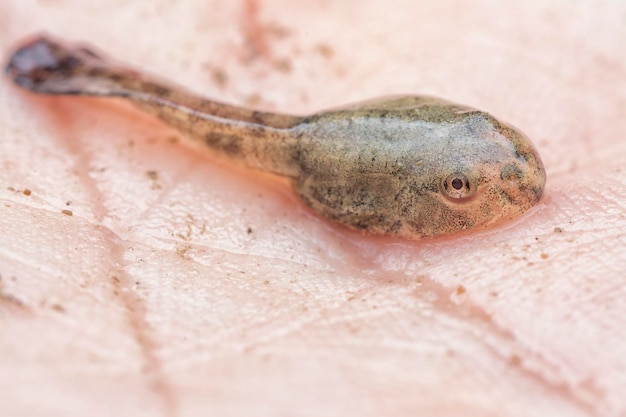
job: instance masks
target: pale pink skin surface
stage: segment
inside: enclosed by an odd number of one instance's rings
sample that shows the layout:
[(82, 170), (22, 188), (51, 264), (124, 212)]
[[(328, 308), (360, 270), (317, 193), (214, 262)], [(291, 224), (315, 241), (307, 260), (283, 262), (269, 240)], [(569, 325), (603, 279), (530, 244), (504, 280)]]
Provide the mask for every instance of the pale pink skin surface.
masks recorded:
[[(259, 4), (255, 46), (246, 39), (245, 3), (214, 1), (91, 2), (50, 0), (39, 2), (4, 2), (0, 16), (0, 48), (4, 57), (19, 39), (39, 31), (94, 44), (117, 58), (224, 101), (272, 110), (305, 113), (386, 94), (432, 94), (485, 110), (521, 128), (537, 145), (549, 175), (546, 195), (535, 210), (517, 222), (489, 232), (421, 242), (363, 236), (334, 225), (309, 212), (282, 181), (169, 140), (177, 134), (125, 104), (109, 100), (37, 97), (0, 80), (0, 416), (128, 416), (263, 415), (524, 416), (533, 415), (614, 416), (626, 414), (626, 176), (626, 82), (626, 4), (615, 2), (573, 6), (570, 1), (533, 2), (447, 1), (416, 5), (415, 1), (275, 1)], [(216, 67), (228, 76), (224, 86), (215, 80)]]

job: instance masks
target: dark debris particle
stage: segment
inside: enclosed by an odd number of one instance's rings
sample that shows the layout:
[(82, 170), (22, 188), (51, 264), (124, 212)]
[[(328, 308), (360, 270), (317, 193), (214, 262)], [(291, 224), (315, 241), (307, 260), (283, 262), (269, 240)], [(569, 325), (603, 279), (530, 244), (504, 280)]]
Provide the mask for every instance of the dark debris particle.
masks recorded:
[(62, 313), (66, 313), (66, 311), (65, 307), (59, 304), (54, 304), (50, 306), (51, 309), (57, 312)]
[(220, 87), (224, 87), (227, 85), (228, 81), (228, 75), (224, 69), (217, 67), (209, 67), (210, 74), (213, 81), (216, 85)]
[(61, 213), (67, 216), (73, 216), (73, 212), (70, 210), (65, 209), (61, 211)]
[(30, 196), (32, 192), (31, 191), (30, 189), (25, 189), (24, 188), (23, 193), (26, 196)]
[(327, 44), (319, 44), (316, 48), (317, 52), (321, 54), (325, 59), (330, 59), (334, 54), (332, 47)]
[(290, 73), (292, 69), (292, 65), (291, 61), (287, 58), (281, 58), (283, 59), (279, 59), (274, 62), (274, 67), (279, 71), (285, 73)]
[(508, 361), (511, 366), (518, 367), (522, 365), (522, 361), (521, 357), (515, 354), (514, 354), (509, 357), (509, 361)]

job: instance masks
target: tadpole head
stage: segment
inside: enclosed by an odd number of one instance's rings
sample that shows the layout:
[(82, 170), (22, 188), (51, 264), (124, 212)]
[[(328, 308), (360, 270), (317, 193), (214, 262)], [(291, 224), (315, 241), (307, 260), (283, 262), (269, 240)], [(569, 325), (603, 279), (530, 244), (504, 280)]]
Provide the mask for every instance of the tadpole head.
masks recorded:
[(488, 226), (513, 219), (526, 212), (538, 203), (543, 194), (546, 182), (545, 169), (537, 151), (530, 140), (518, 130), (500, 121), (485, 113), (477, 112), (464, 126), (453, 139), (451, 143), (456, 144), (458, 154), (444, 165), (450, 168), (442, 172), (439, 184), (439, 201), (443, 203), (438, 213), (446, 219), (439, 219), (439, 223), (450, 232), (463, 230), (481, 226)]
[(417, 176), (414, 188), (420, 190), (419, 181), (432, 181), (431, 185), (412, 199), (406, 198), (407, 204), (400, 206), (401, 210), (406, 216), (414, 234), (424, 236), (441, 236), (469, 230), (475, 230), (506, 222), (522, 215), (538, 203), (543, 193), (546, 181), (545, 169), (537, 152), (530, 140), (521, 132), (486, 113), (473, 110), (462, 114), (440, 130), (439, 140), (433, 140), (439, 146), (433, 154), (425, 176)]

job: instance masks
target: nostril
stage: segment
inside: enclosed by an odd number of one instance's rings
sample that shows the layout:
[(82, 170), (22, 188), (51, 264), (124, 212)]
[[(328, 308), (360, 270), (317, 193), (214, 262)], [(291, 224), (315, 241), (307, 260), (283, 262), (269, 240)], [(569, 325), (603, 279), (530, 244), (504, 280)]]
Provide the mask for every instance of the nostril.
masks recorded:
[(510, 163), (504, 166), (501, 171), (501, 180), (519, 180), (523, 178), (523, 172), (516, 164)]

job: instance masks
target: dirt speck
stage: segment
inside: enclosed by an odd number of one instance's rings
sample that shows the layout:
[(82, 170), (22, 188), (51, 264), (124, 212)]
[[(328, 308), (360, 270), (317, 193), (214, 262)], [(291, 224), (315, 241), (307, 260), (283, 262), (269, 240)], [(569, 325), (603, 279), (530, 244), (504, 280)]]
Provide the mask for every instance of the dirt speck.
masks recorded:
[(265, 27), (267, 34), (271, 36), (280, 39), (288, 38), (291, 34), (291, 30), (288, 28), (276, 22), (269, 22)]
[(187, 245), (177, 245), (176, 250), (176, 254), (182, 258), (187, 258), (187, 253), (191, 248), (191, 246)]
[(285, 73), (290, 73), (292, 69), (292, 65), (291, 61), (287, 58), (283, 58), (281, 59), (277, 59), (274, 63), (275, 68), (279, 71)]
[(323, 58), (328, 59), (332, 58), (334, 54), (334, 50), (327, 44), (321, 43), (320, 42), (315, 49)]
[(26, 305), (22, 300), (15, 296), (5, 291), (1, 275), (0, 277), (0, 308), (5, 306), (10, 307), (16, 308), (22, 310), (29, 309)]
[(467, 289), (462, 285), (458, 285), (456, 289), (454, 291), (450, 296), (450, 301), (454, 304), (459, 305), (463, 303), (466, 299), (467, 295)]
[(52, 304), (50, 307), (52, 310), (61, 313), (66, 313), (66, 311), (65, 307), (59, 304)]
[(207, 227), (205, 222), (200, 223), (196, 221), (195, 217), (187, 213), (184, 226), (185, 230), (177, 233), (173, 233), (172, 235), (177, 237), (184, 241), (188, 241), (192, 240), (192, 236), (205, 235)]
[(261, 96), (257, 93), (253, 93), (246, 98), (245, 102), (247, 106), (256, 107), (260, 104), (262, 100)]
[(31, 191), (30, 189), (25, 189), (24, 188), (23, 193), (26, 196), (30, 196), (32, 192)]
[(509, 357), (509, 364), (514, 367), (518, 367), (521, 366), (522, 362), (522, 360), (518, 355), (514, 354)]
[(246, 234), (251, 234), (253, 233), (253, 229), (250, 227), (248, 227), (246, 231), (248, 233)]
[(228, 77), (227, 73), (223, 69), (219, 67), (215, 67), (207, 65), (207, 68), (214, 83), (219, 87), (225, 87), (228, 82)]
[(554, 233), (562, 233), (563, 231), (563, 229), (559, 227), (555, 227), (553, 230)]
[(4, 304), (4, 303), (20, 308), (26, 308), (26, 306), (23, 301), (16, 297), (11, 294), (0, 292), (0, 304)]
[(73, 212), (70, 210), (64, 209), (62, 210), (61, 211), (61, 212), (63, 215), (70, 216), (70, 217), (73, 216)]
[(152, 179), (152, 182), (151, 189), (155, 190), (156, 189), (160, 189), (162, 188), (160, 184), (158, 182), (159, 177), (158, 172), (153, 170), (150, 170), (146, 172), (146, 174), (151, 181)]

